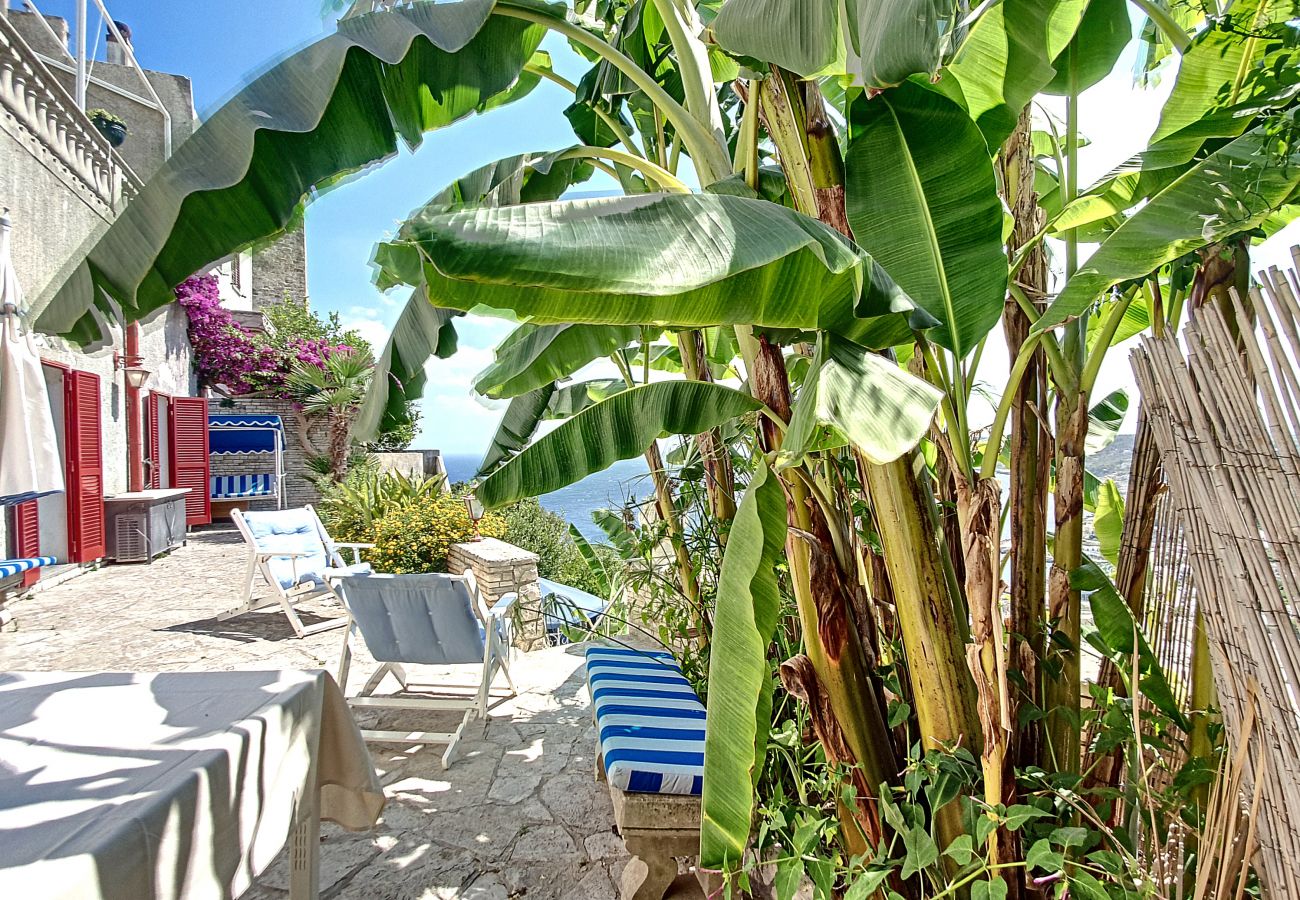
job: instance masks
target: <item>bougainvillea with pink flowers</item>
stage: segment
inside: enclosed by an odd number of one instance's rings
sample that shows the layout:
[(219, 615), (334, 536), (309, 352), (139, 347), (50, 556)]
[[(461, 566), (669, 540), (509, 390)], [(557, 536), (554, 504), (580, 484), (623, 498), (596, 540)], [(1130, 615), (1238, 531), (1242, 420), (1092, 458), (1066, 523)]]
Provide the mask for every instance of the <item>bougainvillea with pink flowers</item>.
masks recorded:
[(260, 393), (277, 397), (288, 397), (285, 385), (295, 362), (322, 368), (327, 358), (336, 353), (353, 353), (353, 346), (323, 338), (290, 338), (280, 346), (274, 346), (261, 336), (240, 325), (228, 310), (221, 306), (217, 278), (213, 276), (193, 276), (176, 288), (176, 298), (189, 315), (189, 336), (195, 352), (199, 377), (207, 385), (223, 385), (234, 394)]

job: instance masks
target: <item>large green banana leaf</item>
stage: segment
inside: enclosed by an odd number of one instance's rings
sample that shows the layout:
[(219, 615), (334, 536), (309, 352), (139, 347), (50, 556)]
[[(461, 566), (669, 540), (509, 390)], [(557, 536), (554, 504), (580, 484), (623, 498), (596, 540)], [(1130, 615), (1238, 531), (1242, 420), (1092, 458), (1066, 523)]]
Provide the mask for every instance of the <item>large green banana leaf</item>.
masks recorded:
[(963, 104), (986, 138), (990, 151), (996, 151), (1013, 130), (1020, 112), (1055, 75), (1053, 61), (1068, 44), (1086, 7), (1086, 0), (1004, 0), (987, 9), (974, 23), (952, 62), (944, 68), (936, 89)]
[[(1214, 28), (1202, 34), (1183, 57), (1177, 82), (1162, 114), (1162, 127), (1145, 150), (1119, 165), (1062, 212), (1052, 223), (1053, 232), (1059, 233), (1084, 226), (1123, 213), (1170, 184), (1212, 141), (1237, 138), (1256, 123), (1260, 115), (1288, 106), (1300, 95), (1290, 47), (1281, 42), (1249, 41), (1241, 35), (1226, 36)], [(1250, 18), (1261, 12), (1254, 1), (1240, 12)], [(1225, 59), (1235, 60), (1234, 67), (1230, 73), (1223, 65)], [(1229, 78), (1212, 89), (1209, 83), (1217, 78)]]
[(930, 333), (933, 340), (964, 358), (1000, 319), (1007, 287), (1007, 265), (1002, 240), (1003, 213), (989, 151), (977, 126), (956, 102), (911, 81), (871, 99), (859, 98), (851, 106), (851, 139), (846, 158), (846, 207), (856, 241), (885, 267), (901, 289), (941, 323)]
[(700, 861), (707, 869), (737, 868), (749, 843), (755, 804), (755, 787), (761, 773), (771, 721), (773, 678), (767, 654), (778, 619), (780, 596), (774, 567), (782, 556), (787, 529), (785, 496), (778, 480), (761, 462), (752, 478), (732, 524), (720, 571), (709, 668), (709, 708), (705, 738)]
[(951, 33), (958, 10), (957, 0), (844, 0), (847, 17), (849, 67), (865, 87), (881, 87), (899, 84), (915, 73), (932, 74), (937, 70), (947, 35)]
[(555, 384), (550, 384), (512, 398), (504, 413), (477, 471), (479, 478), (487, 475), (528, 445), (536, 431), (555, 392)]
[[(1051, 328), (1080, 313), (1106, 291), (1121, 282), (1145, 277), (1162, 265), (1209, 244), (1252, 229), (1287, 202), (1300, 185), (1300, 143), (1285, 148), (1269, 126), (1260, 126), (1226, 145), (1195, 165), (1120, 225), (1072, 277), (1035, 326), (1036, 332)], [(1283, 120), (1293, 128), (1297, 113), (1292, 110)]]
[(589, 381), (560, 386), (550, 384), (513, 398), (507, 408), (477, 472), (478, 477), (486, 476), (503, 462), (527, 446), (543, 420), (567, 419), (590, 406), (626, 389), (626, 384), (620, 379), (597, 379)]
[(828, 337), (819, 342), (810, 373), (805, 378), (794, 407), (777, 468), (797, 464), (808, 451), (825, 448), (818, 435), (818, 426), (831, 426), (871, 462), (885, 465), (915, 447), (928, 429), (942, 397), (940, 390), (900, 368), (895, 362), (851, 344)]
[(1229, 28), (1207, 28), (1201, 31), (1180, 61), (1177, 80), (1163, 108), (1160, 120), (1148, 143), (1156, 143), (1205, 117), (1207, 113), (1245, 101), (1257, 90), (1269, 90), (1273, 74), (1256, 66), (1281, 34), (1268, 35), (1272, 27), (1281, 25), (1296, 13), (1292, 0), (1240, 0), (1232, 5)]
[(699, 434), (738, 416), (757, 410), (761, 405), (754, 398), (733, 389), (711, 383), (691, 381), (670, 381), (641, 385), (616, 394), (578, 413), (535, 441), (495, 471), (477, 488), (477, 497), (489, 509), (527, 497), (549, 493), (609, 467), (615, 462), (643, 454), (654, 440), (669, 434)]
[[(513, 86), (544, 35), (543, 26), (492, 14), (494, 0), (463, 0), (451, 3), (420, 3), (341, 21), (336, 32), (302, 49), (260, 75), (208, 119), (155, 174), (103, 236), (46, 295), (35, 299), (39, 329), (93, 345), (106, 338), (92, 309), (102, 291), (114, 300), (128, 320), (135, 320), (174, 300), (172, 287), (241, 247), (281, 232), (291, 220), (304, 197), (395, 153), (400, 137), (409, 148), (419, 145), (423, 134), (484, 109)], [(558, 16), (561, 9), (537, 3), (536, 9)]]
[(594, 360), (605, 357), (640, 338), (640, 328), (634, 326), (583, 325), (543, 325), (522, 324), (497, 347), (495, 361), (474, 378), (474, 391), (495, 398), (516, 396), (569, 376)]
[(353, 426), (353, 434), (360, 439), (371, 438), (402, 418), (406, 404), (421, 397), (426, 381), (425, 366), (432, 356), (445, 359), (453, 355), (457, 348), (457, 334), (451, 320), (461, 315), (458, 311), (436, 308), (429, 304), (418, 291), (413, 291), (392, 330), (372, 373), (366, 395)]
[[(1128, 0), (1090, 0), (1072, 39), (1052, 62), (1056, 75), (1043, 89), (1045, 93), (1067, 95), (1074, 86), (1080, 92), (1094, 85), (1110, 74), (1121, 53), (1133, 37), (1133, 25), (1128, 12)], [(1070, 52), (1075, 54), (1074, 62), (1075, 74), (1072, 85)]]
[(572, 323), (696, 327), (743, 324), (772, 329), (829, 330), (865, 346), (885, 346), (908, 335), (907, 323), (887, 313), (910, 312), (913, 304), (867, 254), (824, 223), (772, 203), (735, 196), (703, 194), (654, 194), (460, 211), (427, 218), (412, 231), (425, 261), (424, 276), (432, 303), (458, 309), (509, 310), (520, 319), (538, 324)]
[[(418, 399), (424, 388), (423, 368), (434, 355), (444, 358), (449, 355), (440, 344), (446, 338), (435, 322), (446, 319), (446, 311), (434, 311), (423, 285), (422, 261), (415, 246), (401, 240), (377, 244), (374, 254), (377, 287), (385, 291), (400, 283), (415, 287), (376, 365), (370, 390), (359, 415), (358, 435), (371, 435), (405, 403)], [(445, 188), (412, 215), (399, 230), (399, 237), (420, 218), (467, 207), (504, 205), (555, 199), (573, 184), (587, 179), (592, 170), (588, 161), (558, 158), (566, 151), (541, 154), (531, 153), (509, 157), (476, 169)]]
[(412, 230), (422, 219), (459, 209), (484, 206), (491, 207), (555, 200), (572, 186), (586, 181), (594, 171), (589, 159), (563, 158), (568, 149), (553, 152), (521, 154), (505, 158), (476, 169), (449, 185), (412, 213), (400, 227), (395, 239), (377, 244), (374, 251), (375, 283), (383, 291), (399, 284), (422, 285), (422, 263), (417, 250), (409, 241)]
[(800, 2), (785, 0), (727, 0), (712, 23), (713, 32), (721, 46), (732, 53), (772, 63), (806, 77), (813, 77), (830, 67), (842, 55), (841, 0), (804, 0)]

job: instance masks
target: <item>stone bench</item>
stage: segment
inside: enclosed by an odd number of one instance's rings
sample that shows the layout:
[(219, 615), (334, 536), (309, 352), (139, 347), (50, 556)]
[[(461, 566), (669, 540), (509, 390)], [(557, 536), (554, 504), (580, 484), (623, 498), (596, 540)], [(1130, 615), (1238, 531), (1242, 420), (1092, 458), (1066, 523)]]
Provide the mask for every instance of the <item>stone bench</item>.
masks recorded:
[(705, 728), (705, 709), (669, 653), (593, 646), (586, 652), (586, 670), (598, 736), (597, 776), (608, 782), (617, 830), (632, 858), (624, 870), (620, 889), (622, 900), (662, 900), (672, 889), (672, 897), (703, 896), (699, 885), (677, 883), (678, 869), (675, 857), (695, 857), (699, 850)]

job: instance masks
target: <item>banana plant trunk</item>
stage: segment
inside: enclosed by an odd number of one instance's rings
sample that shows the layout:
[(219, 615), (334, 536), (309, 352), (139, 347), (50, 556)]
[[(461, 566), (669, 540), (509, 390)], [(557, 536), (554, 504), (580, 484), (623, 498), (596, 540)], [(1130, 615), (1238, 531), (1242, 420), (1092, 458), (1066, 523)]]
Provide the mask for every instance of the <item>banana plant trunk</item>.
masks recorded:
[[(719, 522), (730, 521), (736, 514), (734, 475), (728, 450), (718, 427), (694, 437), (704, 466), (707, 493), (712, 514)], [(712, 382), (703, 336), (699, 330), (692, 329), (678, 334), (678, 343), (684, 371), (687, 377), (694, 380)]]
[(702, 646), (708, 643), (709, 628), (706, 613), (702, 606), (699, 586), (676, 508), (672, 491), (657, 442), (647, 448), (645, 455), (655, 489), (657, 510), (665, 523), (676, 562), (679, 587), (693, 612), (698, 641)]
[[(1079, 591), (1071, 587), (1070, 574), (1082, 564), (1085, 444), (1088, 426), (1088, 393), (1076, 385), (1062, 386), (1058, 381), (1056, 411), (1057, 442), (1053, 556), (1049, 579), (1049, 618), (1052, 624), (1052, 646), (1043, 651), (1051, 669), (1046, 673), (1047, 737), (1044, 762), (1050, 772), (1079, 772), (1081, 752), (1080, 712), (1081, 708), (1081, 604)], [(1071, 343), (1083, 344), (1083, 334), (1067, 335), (1066, 348), (1068, 356)], [(1075, 323), (1067, 327), (1080, 331)]]
[[(898, 772), (878, 695), (851, 617), (848, 594), (854, 582), (838, 567), (828, 525), (800, 477), (787, 473), (782, 476), (790, 531), (786, 545), (791, 580), (801, 625), (805, 653), (782, 665), (782, 678), (790, 692), (808, 703), (815, 731), (831, 764), (851, 767), (856, 797), (854, 807), (839, 803), (845, 845), (851, 854), (864, 852), (877, 845), (882, 836), (876, 793), (880, 784), (895, 782)], [(791, 400), (788, 376), (781, 349), (761, 337), (750, 384), (755, 397), (785, 421), (789, 421)], [(766, 452), (780, 450), (782, 433), (773, 422), (762, 419), (759, 437)]]
[[(977, 753), (983, 750), (973, 683), (967, 665), (956, 609), (960, 601), (949, 590), (931, 510), (931, 499), (914, 472), (915, 454), (906, 454), (892, 463), (878, 465), (859, 458), (862, 480), (869, 497), (896, 606), (897, 623), (904, 642), (923, 751), (960, 743)], [(853, 238), (844, 206), (844, 163), (815, 80), (798, 82), (778, 68), (760, 89), (762, 118), (772, 136), (798, 208)], [(964, 831), (955, 803), (934, 812), (941, 839), (947, 844)]]
[[(1052, 451), (1051, 434), (1041, 419), (1047, 408), (1046, 363), (1041, 349), (1032, 355), (1015, 395), (1010, 416), (1008, 514), (1010, 529), (1009, 585), (1010, 601), (1009, 669), (1018, 673), (1010, 713), (1013, 722), (1018, 721), (1021, 706), (1041, 707), (1039, 653), (1046, 602), (1047, 556), (1047, 505)], [(1027, 107), (1002, 152), (1003, 184), (1014, 225), (1007, 251), (1012, 259), (1036, 238), (1045, 218), (1035, 195), (1031, 116)], [(1036, 307), (1045, 299), (1048, 285), (1047, 257), (1040, 244), (1029, 250), (1014, 284)], [(1013, 733), (1008, 753), (1008, 778), (1016, 767), (1038, 764), (1041, 738), (1037, 720), (1028, 722)], [(1015, 298), (1007, 299), (1002, 320), (1010, 358), (1017, 358), (1033, 323)]]

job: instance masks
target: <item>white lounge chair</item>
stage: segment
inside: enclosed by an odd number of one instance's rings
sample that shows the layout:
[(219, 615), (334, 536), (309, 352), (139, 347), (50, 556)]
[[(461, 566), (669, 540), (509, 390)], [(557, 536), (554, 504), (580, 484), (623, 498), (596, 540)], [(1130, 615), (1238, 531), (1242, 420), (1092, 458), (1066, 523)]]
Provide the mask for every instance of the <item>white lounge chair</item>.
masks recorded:
[[(303, 624), (295, 607), (300, 602), (328, 597), (339, 600), (331, 582), (343, 576), (370, 573), (370, 564), (360, 562), (360, 550), (374, 546), (370, 544), (336, 542), (331, 538), (311, 505), (295, 509), (252, 512), (232, 511), (232, 518), (248, 546), (249, 550), (242, 604), (217, 615), (219, 621), (277, 606), (283, 611), (298, 637), (345, 626), (348, 618), (338, 617), (308, 626)], [(270, 588), (271, 596), (253, 598), (253, 590), (259, 574)], [(348, 565), (338, 551), (352, 549), (353, 563)]]
[[(441, 763), (447, 768), (467, 727), (475, 718), (482, 718), (485, 729), (492, 699), (491, 686), (498, 672), (504, 674), (510, 693), (496, 696), (500, 700), (517, 694), (508, 666), (512, 627), (510, 613), (517, 595), (507, 594), (489, 609), (479, 590), (471, 570), (462, 575), (430, 574), (342, 577), (337, 585), (352, 621), (344, 642), (337, 679), (346, 697), (353, 635), (360, 634), (371, 656), (382, 665), (348, 701), (353, 707), (465, 711), (457, 728), (452, 732), (361, 730), (364, 739), (383, 742), (448, 744)], [(481, 663), (478, 684), (466, 686), (414, 682), (404, 666), (451, 666)], [(374, 692), (389, 673), (395, 677), (402, 689), (397, 696), (374, 696)]]

